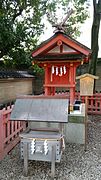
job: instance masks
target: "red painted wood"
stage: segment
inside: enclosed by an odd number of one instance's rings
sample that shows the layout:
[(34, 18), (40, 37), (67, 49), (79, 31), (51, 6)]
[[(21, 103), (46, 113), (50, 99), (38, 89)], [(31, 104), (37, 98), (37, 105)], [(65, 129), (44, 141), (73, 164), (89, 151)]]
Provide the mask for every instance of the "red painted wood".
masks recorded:
[(71, 88), (75, 87), (75, 84), (67, 84), (69, 85), (63, 84), (46, 84), (48, 85), (44, 85), (44, 87), (60, 87)]
[[(70, 105), (73, 105), (75, 97), (75, 76), (74, 71), (75, 67), (74, 69), (74, 65), (72, 62), (70, 65), (69, 73), (69, 77), (70, 91)], [(73, 86), (74, 86), (74, 87), (73, 88)]]
[(45, 65), (45, 95), (50, 95), (51, 94), (50, 90), (51, 91), (50, 87), (47, 87), (47, 85), (50, 80), (49, 77), (50, 79), (49, 74), (50, 74), (49, 69), (47, 65)]
[[(43, 66), (45, 70), (45, 82), (44, 86), (45, 90), (45, 95), (55, 95), (55, 90), (57, 86), (59, 88), (64, 87), (68, 89), (69, 87), (70, 91), (70, 100), (71, 106), (74, 102), (75, 96), (75, 85), (76, 87), (75, 81), (76, 71), (76, 67), (80, 64), (77, 62), (72, 63), (68, 62), (65, 67), (66, 67), (66, 74), (62, 74), (62, 76), (59, 75), (59, 72), (57, 76), (55, 73), (53, 75), (51, 71), (52, 63), (50, 64), (46, 64), (48, 63), (43, 64)], [(60, 67), (62, 66), (63, 68), (64, 64), (61, 63), (61, 66), (60, 63), (60, 62), (54, 65), (55, 68), (58, 67), (58, 71), (60, 72)]]
[(0, 158), (1, 161), (14, 147), (18, 144), (20, 140), (19, 136), (15, 137), (17, 138), (13, 138), (15, 139), (9, 142), (11, 143), (7, 144), (6, 145), (3, 150), (2, 156)]
[(14, 128), (14, 121), (12, 121), (11, 126), (11, 128), (12, 140), (14, 140), (14, 134), (13, 136)]
[(3, 127), (3, 123), (2, 118), (3, 120), (3, 113), (2, 115), (3, 110), (0, 110), (0, 159), (2, 159), (4, 147), (3, 140), (4, 142), (4, 134)]
[[(85, 62), (89, 60), (89, 57), (91, 53), (90, 49), (88, 48), (76, 41), (62, 33), (58, 33), (56, 34), (45, 42), (38, 48), (34, 51), (33, 51), (32, 55), (35, 59), (36, 56), (36, 63), (40, 66), (44, 68), (45, 72), (45, 82), (44, 86), (45, 90), (45, 95), (55, 95), (55, 91), (56, 87), (60, 88), (62, 87), (69, 88), (70, 90), (70, 105), (73, 106), (75, 98), (75, 82), (76, 70), (77, 66), (81, 64), (81, 60), (77, 60), (79, 59), (74, 60), (66, 58), (66, 56), (64, 60), (58, 59), (57, 55), (56, 58), (57, 59), (49, 60), (47, 58), (47, 54), (51, 56), (51, 55), (55, 54), (56, 55), (69, 54), (73, 55), (74, 54), (80, 54), (81, 56), (81, 53), (85, 56), (87, 57), (81, 59)], [(76, 51), (72, 53), (73, 52), (63, 52), (63, 44), (67, 45), (68, 46), (72, 49)], [(53, 48), (57, 46), (61, 49), (60, 50), (59, 52), (52, 52), (51, 54), (50, 50), (55, 49)], [(53, 66), (56, 68), (54, 73), (50, 72), (52, 71), (52, 66)], [(66, 73), (64, 73), (63, 72), (63, 66), (67, 67), (66, 68)], [(37, 59), (37, 55), (41, 57), (41, 60)], [(58, 70), (58, 74), (57, 72)], [(65, 69), (64, 71), (65, 72)]]
[(60, 35), (60, 40), (61, 38), (63, 42), (71, 47), (77, 51), (81, 53), (83, 53), (83, 54), (88, 56), (90, 52), (85, 48), (80, 46), (81, 45), (77, 45), (79, 44), (66, 37), (64, 37), (61, 33)]
[(19, 135), (20, 132), (26, 128), (26, 124), (24, 121), (23, 123), (18, 121), (19, 122), (15, 121), (10, 121), (10, 114), (12, 110), (13, 106), (12, 107), (8, 106), (5, 110), (5, 108), (2, 110), (0, 110), (0, 160), (2, 160), (7, 153), (13, 149), (13, 148), (19, 141), (20, 140), (18, 135)]
[[(19, 133), (22, 129), (22, 127), (18, 127), (20, 128), (18, 129), (8, 136), (7, 137), (6, 139), (5, 137), (4, 143), (8, 142), (9, 144), (10, 138), (11, 140), (13, 135), (13, 137), (16, 136), (17, 136), (17, 132), (19, 135)], [(13, 138), (13, 139), (14, 139), (15, 138)]]
[(44, 53), (50, 50), (55, 46), (53, 45), (57, 45), (57, 42), (60, 40), (64, 43), (78, 52), (82, 53), (83, 54), (88, 56), (91, 52), (86, 47), (85, 49), (83, 45), (83, 47), (79, 45), (79, 43), (66, 36), (66, 37), (62, 34), (61, 33), (59, 34), (55, 37), (52, 39), (51, 38), (49, 42), (48, 40), (48, 44), (47, 42), (42, 45), (42, 46), (38, 48), (34, 51), (33, 50), (32, 56), (34, 57), (42, 53)]
[(48, 42), (49, 43), (44, 44), (44, 47), (43, 45), (40, 49), (40, 47), (35, 50), (32, 54), (32, 57), (34, 57), (38, 55), (44, 51), (48, 51), (48, 50), (52, 49), (59, 39), (58, 35), (57, 37), (56, 37)]
[[(58, 54), (62, 55), (71, 54), (79, 54), (79, 52), (58, 52)], [(52, 52), (47, 52), (46, 56), (47, 55), (51, 55), (49, 56), (53, 55), (57, 55), (57, 52), (52, 53), (54, 52), (50, 53)]]
[[(101, 115), (101, 93), (96, 93), (92, 96), (89, 96), (88, 99), (88, 114), (90, 114)], [(85, 101), (85, 97), (82, 96), (81, 99), (84, 104)], [(80, 97), (80, 93), (76, 93), (76, 97)]]

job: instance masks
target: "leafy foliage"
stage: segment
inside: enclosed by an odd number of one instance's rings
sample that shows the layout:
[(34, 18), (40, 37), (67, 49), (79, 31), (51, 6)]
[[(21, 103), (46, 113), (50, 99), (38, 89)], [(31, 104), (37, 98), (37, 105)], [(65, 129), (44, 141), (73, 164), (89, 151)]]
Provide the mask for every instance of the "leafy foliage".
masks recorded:
[[(73, 6), (72, 7), (75, 11), (72, 16), (68, 19), (66, 23), (67, 25), (66, 32), (70, 35), (77, 37), (80, 33), (78, 29), (79, 28), (79, 24), (84, 22), (88, 15), (86, 8), (89, 5), (84, 3), (89, 1), (88, 0), (84, 1), (84, 0), (34, 0), (0, 0), (0, 58), (4, 59), (4, 63), (6, 67), (11, 68), (27, 68), (31, 66), (31, 53), (33, 49), (35, 49), (38, 43), (40, 35), (41, 35), (44, 29), (45, 24), (46, 23), (42, 21), (47, 15), (48, 21), (49, 21), (53, 24), (59, 22), (57, 21), (62, 21), (66, 14), (69, 7)], [(62, 13), (61, 20), (59, 13), (61, 12)]]
[(67, 34), (71, 36), (76, 38), (76, 37), (80, 35), (80, 33), (79, 28), (81, 23), (85, 23), (83, 22), (87, 19), (88, 15), (88, 11), (87, 10), (89, 6), (89, 1), (87, 0), (72, 0), (74, 1), (70, 0), (54, 0), (54, 6), (49, 6), (48, 10), (47, 11), (48, 20), (50, 21), (52, 25), (61, 23), (68, 12), (68, 10), (72, 8), (74, 12), (73, 13), (67, 20), (65, 24), (65, 29)]
[(44, 75), (44, 69), (40, 67), (36, 64), (32, 65), (34, 66), (30, 66), (29, 70), (30, 74), (35, 75), (40, 75), (38, 76), (43, 75)]
[(41, 34), (43, 29), (43, 25), (41, 22), (41, 17), (43, 14), (42, 8), (42, 4), (40, 4), (40, 0), (33, 0), (35, 1), (29, 0), (2, 0), (0, 6), (0, 58), (4, 58), (5, 60), (5, 65), (8, 67), (14, 67), (18, 68), (19, 65), (23, 67), (25, 66), (27, 67), (32, 64), (31, 63), (30, 55), (30, 51), (36, 47), (39, 35)]

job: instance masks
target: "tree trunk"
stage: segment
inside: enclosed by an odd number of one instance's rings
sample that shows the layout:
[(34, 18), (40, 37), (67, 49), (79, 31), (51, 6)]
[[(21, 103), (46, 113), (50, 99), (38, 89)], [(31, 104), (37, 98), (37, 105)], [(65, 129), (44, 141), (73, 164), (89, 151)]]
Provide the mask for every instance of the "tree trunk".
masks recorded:
[(98, 43), (99, 35), (100, 24), (101, 16), (101, 0), (97, 1), (99, 2), (97, 4), (96, 0), (93, 0), (94, 13), (93, 18), (92, 30), (91, 35), (91, 48), (92, 50), (91, 59), (89, 63), (89, 73), (94, 74), (92, 75), (96, 75), (96, 69), (98, 54), (99, 47)]

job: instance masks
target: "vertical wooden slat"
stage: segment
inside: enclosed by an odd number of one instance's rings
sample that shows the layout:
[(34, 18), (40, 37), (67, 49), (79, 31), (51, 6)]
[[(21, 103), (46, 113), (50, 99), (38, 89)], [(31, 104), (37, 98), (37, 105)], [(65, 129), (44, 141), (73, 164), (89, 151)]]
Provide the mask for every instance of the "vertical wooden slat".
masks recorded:
[(26, 130), (26, 122), (22, 122), (22, 125), (23, 131)]
[(17, 129), (17, 121), (15, 121), (15, 132)]
[(95, 110), (97, 113), (97, 104), (98, 100), (97, 98), (96, 100), (94, 96), (95, 101)]
[(19, 121), (18, 124), (18, 130), (21, 126), (21, 121)]
[[(10, 113), (8, 113), (7, 115), (6, 113), (7, 123), (7, 137), (9, 137), (10, 133), (10, 120), (9, 122), (10, 118)], [(7, 109), (8, 111), (10, 108), (10, 106), (8, 106)], [(10, 139), (9, 139), (7, 143), (11, 142), (10, 141)]]
[[(9, 118), (10, 120), (10, 115), (13, 107), (14, 105), (13, 106), (5, 108), (2, 110), (0, 110), (0, 160), (4, 158), (4, 157), (18, 142), (18, 134), (21, 130), (22, 127), (22, 131), (24, 127), (24, 130), (26, 126), (24, 125), (27, 123), (23, 122), (22, 124), (19, 120), (19, 122), (17, 121), (10, 121)], [(18, 128), (17, 126), (18, 123)], [(14, 134), (15, 132), (15, 136)], [(5, 141), (5, 145), (4, 143)]]
[(3, 141), (4, 143), (4, 137), (3, 124), (3, 112), (2, 114), (3, 110), (0, 110), (0, 159), (1, 161), (3, 157), (4, 145)]
[(93, 112), (94, 104), (93, 106), (93, 101), (94, 97), (92, 97), (94, 96), (90, 97), (90, 104), (91, 102), (90, 108), (90, 112)]
[[(11, 134), (13, 134), (14, 130), (14, 121), (11, 121)], [(14, 138), (14, 136), (12, 136), (12, 141)]]
[[(99, 114), (100, 116), (101, 112), (101, 93), (97, 93), (99, 92), (95, 93), (93, 96), (89, 96), (88, 99), (88, 113), (91, 114), (95, 114), (95, 115)], [(79, 99), (80, 93), (78, 92), (76, 92), (75, 97), (75, 99)], [(86, 102), (85, 101), (84, 97), (82, 95), (81, 98), (82, 103)]]
[(100, 115), (101, 113), (101, 97), (100, 99)]
[[(7, 124), (7, 137), (9, 137), (10, 133), (10, 121), (8, 121)], [(9, 143), (9, 139), (8, 142), (6, 143)]]
[[(19, 122), (15, 121), (15, 133), (17, 130), (17, 123)], [(17, 135), (16, 133), (15, 138)]]

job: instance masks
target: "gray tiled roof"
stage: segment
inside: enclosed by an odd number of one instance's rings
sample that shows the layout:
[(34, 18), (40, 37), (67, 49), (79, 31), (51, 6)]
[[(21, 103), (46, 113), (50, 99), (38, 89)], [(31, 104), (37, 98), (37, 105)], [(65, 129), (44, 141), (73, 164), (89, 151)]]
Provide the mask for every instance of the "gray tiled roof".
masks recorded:
[(4, 79), (9, 78), (33, 78), (34, 76), (30, 74), (26, 71), (20, 71), (10, 70), (6, 70), (2, 69), (1, 71), (0, 69), (0, 79), (2, 79), (6, 78)]

